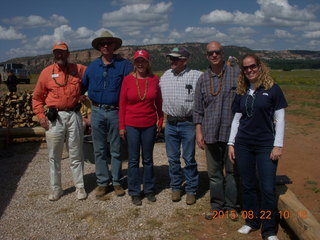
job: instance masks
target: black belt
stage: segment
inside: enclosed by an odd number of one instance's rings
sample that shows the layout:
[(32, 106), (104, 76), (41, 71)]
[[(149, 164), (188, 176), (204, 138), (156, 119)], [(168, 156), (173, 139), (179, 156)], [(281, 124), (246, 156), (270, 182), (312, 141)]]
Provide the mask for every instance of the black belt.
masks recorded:
[(188, 121), (191, 122), (193, 121), (193, 117), (192, 116), (180, 117), (176, 117), (169, 115), (167, 115), (167, 120), (170, 124), (175, 125), (179, 122), (184, 122)]
[(108, 111), (117, 110), (119, 109), (118, 106), (113, 105), (101, 104), (97, 103), (92, 101), (92, 105), (98, 107), (102, 108)]
[(81, 103), (77, 103), (74, 107), (70, 108), (57, 108), (58, 111), (67, 111), (67, 112), (71, 111), (78, 112), (81, 108), (82, 104)]
[(45, 114), (48, 119), (52, 122), (54, 122), (58, 117), (58, 112), (60, 111), (64, 111), (68, 112), (72, 111), (77, 112), (79, 111), (82, 105), (80, 104), (82, 103), (77, 103), (74, 107), (70, 108), (61, 108), (49, 107)]

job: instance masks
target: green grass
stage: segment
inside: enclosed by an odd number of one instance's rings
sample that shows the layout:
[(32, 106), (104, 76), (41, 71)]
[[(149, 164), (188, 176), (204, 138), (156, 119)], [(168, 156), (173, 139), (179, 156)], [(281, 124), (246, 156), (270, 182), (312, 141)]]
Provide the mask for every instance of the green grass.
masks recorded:
[(318, 186), (318, 182), (316, 181), (310, 180), (308, 178), (305, 182), (304, 186), (308, 189), (313, 191), (315, 193), (319, 193), (320, 191), (320, 187)]
[(316, 120), (320, 120), (319, 109), (320, 111), (320, 71), (316, 70), (298, 70), (296, 71), (271, 71), (271, 75), (275, 78), (276, 82), (280, 85), (286, 97), (289, 106), (286, 110), (287, 113), (291, 115), (303, 116), (309, 119)]
[(320, 71), (318, 70), (304, 70), (284, 71), (280, 71), (272, 70), (271, 73), (272, 76), (278, 84), (283, 85), (297, 85), (316, 86), (320, 86)]

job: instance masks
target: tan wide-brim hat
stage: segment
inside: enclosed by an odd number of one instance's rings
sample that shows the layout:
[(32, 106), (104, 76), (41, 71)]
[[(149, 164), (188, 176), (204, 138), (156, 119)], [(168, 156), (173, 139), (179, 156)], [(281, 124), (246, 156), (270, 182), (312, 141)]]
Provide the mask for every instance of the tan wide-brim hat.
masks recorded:
[(105, 41), (111, 41), (115, 43), (115, 50), (119, 49), (122, 45), (122, 40), (120, 38), (114, 37), (111, 33), (107, 31), (103, 31), (102, 33), (101, 31), (100, 37), (95, 38), (92, 42), (92, 47), (97, 50), (100, 50), (99, 45), (100, 42)]

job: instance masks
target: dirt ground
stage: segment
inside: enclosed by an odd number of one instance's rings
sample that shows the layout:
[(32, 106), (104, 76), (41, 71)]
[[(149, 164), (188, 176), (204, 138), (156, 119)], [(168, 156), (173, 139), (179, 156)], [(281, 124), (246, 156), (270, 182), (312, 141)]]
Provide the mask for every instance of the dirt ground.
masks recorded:
[[(309, 210), (320, 223), (320, 180), (319, 167), (320, 117), (320, 111), (319, 107), (308, 107), (304, 108), (305, 114), (301, 113), (297, 114), (296, 110), (303, 108), (296, 102), (303, 101), (314, 102), (319, 105), (319, 97), (316, 97), (318, 93), (290, 89), (285, 91), (289, 106), (286, 115), (286, 121), (285, 140), (282, 159), (279, 162), (277, 175), (287, 175), (293, 183), (286, 185)], [(190, 213), (180, 212), (177, 217), (171, 219), (172, 223), (176, 221), (180, 221), (181, 230), (176, 228), (172, 239), (259, 239), (261, 234), (257, 231), (247, 236), (240, 236), (236, 233), (236, 229), (244, 222), (242, 220), (236, 223), (223, 219), (214, 222), (204, 220), (203, 215), (208, 209), (208, 193), (207, 178), (205, 172), (206, 167), (204, 153), (197, 149), (197, 159), (202, 175), (201, 184), (204, 184), (204, 191), (200, 198), (197, 202), (198, 206), (189, 209)], [(280, 228), (278, 236), (282, 239), (292, 239)], [(316, 100), (305, 97), (301, 97), (314, 95)], [(197, 228), (193, 227), (195, 223), (199, 226)]]
[(292, 116), (288, 115), (286, 123), (286, 131), (284, 151), (282, 159), (280, 160), (277, 175), (286, 175), (291, 179), (293, 183), (288, 185), (289, 189), (295, 193), (298, 198), (310, 211), (320, 223), (320, 188), (319, 159), (320, 123), (319, 121), (308, 120), (300, 117)]

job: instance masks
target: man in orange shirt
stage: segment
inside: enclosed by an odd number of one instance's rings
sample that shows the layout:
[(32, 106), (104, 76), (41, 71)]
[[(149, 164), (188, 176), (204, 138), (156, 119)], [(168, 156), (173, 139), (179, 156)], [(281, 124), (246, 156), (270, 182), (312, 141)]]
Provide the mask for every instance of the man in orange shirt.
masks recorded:
[[(64, 142), (66, 142), (70, 160), (73, 179), (76, 189), (76, 195), (77, 199), (82, 200), (86, 198), (87, 194), (84, 188), (83, 173), (83, 157), (82, 153), (83, 135), (82, 117), (79, 111), (82, 104), (78, 104), (81, 93), (81, 80), (85, 71), (85, 66), (78, 64), (68, 63), (69, 51), (67, 44), (61, 41), (54, 43), (53, 49), (54, 63), (43, 70), (40, 75), (32, 99), (33, 110), (36, 114), (42, 127), (46, 129), (46, 138), (49, 156), (50, 174), (51, 191), (49, 195), (49, 201), (57, 201), (63, 194), (61, 183), (61, 162)], [(46, 112), (44, 108), (45, 104), (49, 108)]]

